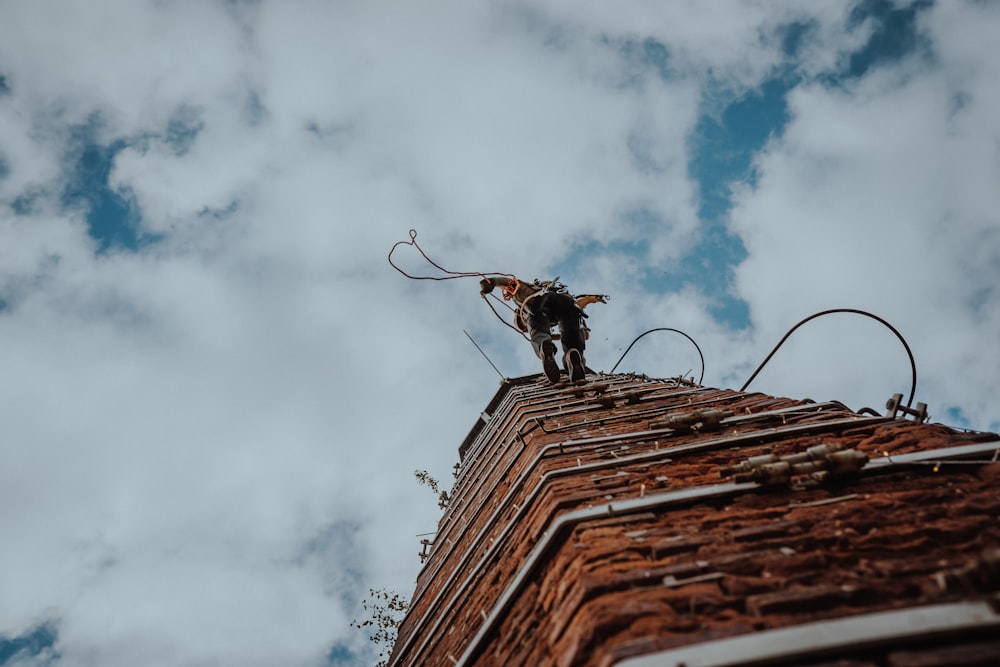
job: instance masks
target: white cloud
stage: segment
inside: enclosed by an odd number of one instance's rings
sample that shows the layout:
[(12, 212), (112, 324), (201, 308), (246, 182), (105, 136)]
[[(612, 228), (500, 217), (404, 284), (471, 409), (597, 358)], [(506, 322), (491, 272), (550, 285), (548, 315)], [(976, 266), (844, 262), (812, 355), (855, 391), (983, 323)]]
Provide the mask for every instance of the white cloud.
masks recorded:
[[(1000, 236), (996, 222), (998, 166), (994, 155), (1000, 128), (988, 109), (994, 108), (993, 68), (980, 57), (975, 69), (954, 53), (954, 44), (982, 33), (975, 25), (997, 25), (996, 10), (972, 4), (964, 6), (960, 19), (955, 8), (932, 12), (923, 25), (933, 39), (937, 61), (929, 68), (916, 57), (874, 70), (861, 80), (840, 90), (818, 85), (798, 88), (791, 96), (792, 119), (783, 137), (757, 159), (758, 186), (742, 190), (731, 219), (751, 255), (737, 272), (741, 294), (750, 302), (754, 320), (763, 335), (773, 337), (800, 317), (827, 307), (854, 307), (872, 310), (894, 323), (910, 341), (922, 371), (921, 394), (940, 418), (947, 407), (962, 406), (974, 423), (984, 427), (997, 417), (985, 397), (997, 382), (998, 361), (992, 351), (995, 326), (1000, 315), (1000, 296), (990, 287), (1000, 279)], [(845, 356), (827, 346), (808, 366), (789, 365), (784, 374), (798, 376), (795, 392), (818, 377), (840, 377), (835, 385), (845, 396), (865, 394), (867, 383), (841, 369)], [(896, 355), (851, 366), (888, 378), (901, 361)], [(868, 334), (850, 346), (849, 359), (872, 339)], [(956, 22), (971, 29), (959, 40), (955, 38)], [(969, 384), (989, 389), (979, 397), (968, 391)]]
[(81, 123), (91, 114), (99, 111), (110, 125), (107, 131), (126, 135), (168, 116), (177, 104), (221, 94), (240, 73), (240, 33), (235, 23), (228, 19), (221, 3), (180, 2), (172, 3), (114, 1), (102, 4), (101, 12), (74, 2), (51, 0), (37, 5), (29, 3), (5, 3), (3, 62), (9, 86), (37, 112), (56, 114), (63, 123)]
[[(997, 323), (994, 231), (995, 69), (984, 56), (988, 7), (937, 7), (924, 24), (941, 62), (885, 68), (843, 92), (806, 84), (792, 96), (794, 118), (784, 137), (760, 156), (758, 187), (740, 193), (732, 222), (751, 251), (738, 283), (759, 327), (755, 337), (717, 325), (697, 288), (660, 296), (641, 289), (642, 269), (676, 262), (697, 238), (695, 187), (687, 175), (688, 140), (712, 80), (746, 91), (760, 84), (784, 58), (775, 28), (793, 21), (815, 21), (801, 70), (822, 72), (859, 44), (870, 28), (842, 29), (850, 3), (706, 5), (572, 3), (406, 6), (395, 3), (121, 3), (96, 10), (68, 3), (7, 4), (0, 30), (0, 70), (11, 91), (0, 95), (0, 131), (9, 172), (0, 184), (0, 339), (0, 402), (6, 406), (0, 470), (0, 600), (0, 636), (13, 636), (49, 618), (58, 623), (60, 664), (316, 664), (336, 640), (363, 646), (346, 622), (368, 586), (410, 591), (417, 568), (418, 534), (434, 530), (438, 514), (434, 497), (411, 477), (418, 467), (447, 482), (462, 439), (497, 387), (498, 378), (461, 332), (467, 328), (507, 376), (538, 371), (530, 350), (479, 302), (475, 280), (412, 284), (386, 265), (385, 254), (412, 226), (429, 255), (452, 269), (502, 271), (541, 277), (583, 242), (635, 241), (647, 255), (602, 250), (577, 262), (571, 288), (613, 294), (611, 304), (591, 306), (590, 366), (608, 371), (629, 341), (648, 327), (673, 326), (694, 335), (706, 354), (706, 383), (733, 383), (792, 320), (828, 304), (871, 307), (895, 322), (912, 341), (938, 404), (961, 405), (982, 425), (996, 376), (979, 354)], [(114, 250), (96, 257), (82, 212), (61, 209), (67, 142), (73, 126), (96, 117), (100, 140), (129, 143), (114, 159), (111, 184), (135, 199), (143, 230), (166, 236), (138, 253)], [(664, 333), (643, 341), (625, 364), (658, 376), (697, 371), (697, 355), (682, 337)], [(620, 48), (648, 37), (666, 44), (672, 82)], [(900, 353), (891, 339), (866, 364), (896, 379)], [(178, 118), (199, 131), (183, 150), (166, 138)], [(792, 367), (754, 386), (779, 392)], [(655, 214), (649, 226), (627, 221), (640, 209)], [(26, 194), (35, 196), (27, 214), (9, 207)], [(849, 381), (828, 397), (855, 397)], [(799, 368), (813, 361), (790, 352)]]

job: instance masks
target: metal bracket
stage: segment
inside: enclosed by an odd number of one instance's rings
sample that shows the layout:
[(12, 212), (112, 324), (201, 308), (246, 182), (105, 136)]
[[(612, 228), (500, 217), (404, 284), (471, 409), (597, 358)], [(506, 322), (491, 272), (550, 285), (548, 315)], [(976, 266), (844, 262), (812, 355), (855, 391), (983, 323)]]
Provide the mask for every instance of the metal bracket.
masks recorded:
[(421, 551), (417, 554), (422, 565), (430, 555), (430, 550), (434, 542), (431, 540), (425, 538), (420, 541), (422, 546)]
[(707, 432), (719, 429), (721, 420), (734, 416), (733, 410), (714, 408), (704, 408), (691, 411), (674, 412), (658, 419), (649, 420), (649, 429), (669, 428), (679, 431)]
[(927, 405), (921, 401), (917, 403), (915, 408), (908, 407), (902, 404), (903, 397), (901, 393), (895, 393), (886, 403), (886, 408), (887, 412), (885, 416), (892, 418), (896, 418), (898, 413), (901, 412), (907, 415), (913, 416), (916, 423), (921, 424), (925, 422), (929, 416), (927, 412)]
[(781, 485), (789, 483), (794, 475), (824, 473), (831, 475), (848, 475), (860, 471), (868, 462), (868, 455), (853, 449), (843, 449), (836, 443), (813, 446), (804, 452), (789, 455), (779, 458), (772, 454), (751, 457), (736, 465), (723, 467), (718, 471), (721, 477), (733, 477), (735, 482), (756, 482), (763, 485)]
[(1000, 617), (986, 599), (878, 612), (825, 620), (719, 639), (628, 658), (617, 663), (617, 667), (736, 667), (749, 664), (814, 664), (815, 659), (844, 656), (862, 646), (906, 646), (926, 636), (958, 638), (976, 633), (995, 633), (1000, 626)]

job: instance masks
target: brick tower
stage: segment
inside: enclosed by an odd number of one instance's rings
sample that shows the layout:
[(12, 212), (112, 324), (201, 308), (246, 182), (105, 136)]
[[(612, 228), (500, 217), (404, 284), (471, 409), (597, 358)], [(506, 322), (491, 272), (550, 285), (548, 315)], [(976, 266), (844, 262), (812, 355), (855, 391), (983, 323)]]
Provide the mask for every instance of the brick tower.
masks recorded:
[(460, 474), (420, 575), (389, 662), (390, 666), (551, 665), (710, 667), (757, 665), (867, 667), (941, 667), (1000, 664), (1000, 463), (995, 463), (1000, 441), (997, 434), (961, 431), (925, 422), (925, 409), (910, 410), (895, 396), (884, 416), (866, 407), (856, 413), (839, 402), (818, 403), (700, 386), (682, 379), (664, 380), (621, 374), (591, 375), (585, 383), (549, 385), (537, 376), (505, 380), (460, 447)]

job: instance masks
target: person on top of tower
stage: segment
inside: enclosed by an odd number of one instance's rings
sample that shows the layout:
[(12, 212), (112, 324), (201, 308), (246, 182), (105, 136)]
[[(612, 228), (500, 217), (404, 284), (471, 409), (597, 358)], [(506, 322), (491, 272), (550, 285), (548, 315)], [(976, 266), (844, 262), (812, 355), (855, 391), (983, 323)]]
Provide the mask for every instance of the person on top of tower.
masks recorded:
[(589, 331), (583, 321), (587, 316), (583, 310), (585, 306), (595, 302), (606, 303), (608, 297), (604, 295), (581, 295), (574, 298), (558, 280), (526, 282), (510, 277), (487, 277), (480, 281), (481, 295), (485, 296), (496, 287), (502, 287), (505, 300), (513, 299), (517, 307), (515, 314), (515, 324), (518, 330), (527, 333), (536, 354), (541, 360), (545, 374), (552, 383), (560, 381), (560, 369), (555, 359), (556, 347), (551, 334), (552, 325), (558, 325), (563, 352), (563, 364), (572, 382), (584, 380), (586, 372), (585, 360), (583, 354)]

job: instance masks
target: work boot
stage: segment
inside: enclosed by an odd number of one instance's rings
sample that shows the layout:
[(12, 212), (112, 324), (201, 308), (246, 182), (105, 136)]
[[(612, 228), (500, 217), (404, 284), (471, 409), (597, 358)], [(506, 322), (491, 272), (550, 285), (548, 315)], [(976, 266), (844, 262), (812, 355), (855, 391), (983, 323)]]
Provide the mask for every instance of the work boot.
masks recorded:
[(553, 384), (560, 382), (560, 371), (557, 363), (555, 359), (556, 347), (552, 341), (547, 341), (542, 344), (542, 360), (544, 373)]
[(575, 382), (584, 380), (586, 371), (583, 357), (580, 351), (576, 348), (572, 348), (566, 353), (565, 358), (566, 366), (571, 380)]

